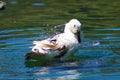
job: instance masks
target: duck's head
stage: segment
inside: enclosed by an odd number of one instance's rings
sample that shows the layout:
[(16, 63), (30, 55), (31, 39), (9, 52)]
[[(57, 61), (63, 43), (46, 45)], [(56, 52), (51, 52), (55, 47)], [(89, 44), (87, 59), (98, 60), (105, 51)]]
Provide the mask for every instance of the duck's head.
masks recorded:
[(71, 34), (71, 33), (75, 35), (78, 40), (79, 44), (81, 41), (81, 37), (80, 39), (81, 35), (80, 37), (81, 26), (81, 23), (76, 19), (72, 19), (67, 23), (66, 23), (64, 31), (66, 33)]

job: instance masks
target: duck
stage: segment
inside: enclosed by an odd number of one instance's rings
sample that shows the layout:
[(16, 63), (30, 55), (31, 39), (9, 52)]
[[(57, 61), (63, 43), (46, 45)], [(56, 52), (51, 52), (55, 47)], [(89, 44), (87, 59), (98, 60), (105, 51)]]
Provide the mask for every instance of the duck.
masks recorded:
[(31, 52), (27, 53), (26, 56), (26, 60), (28, 60), (29, 59), (31, 54), (38, 55), (44, 55), (50, 58), (60, 59), (58, 60), (63, 61), (65, 61), (68, 56), (70, 56), (70, 55), (75, 53), (78, 52), (80, 46), (82, 42), (82, 36), (83, 34), (81, 28), (81, 24), (79, 20), (77, 19), (71, 19), (70, 21), (65, 24), (64, 32), (56, 35), (51, 38), (45, 39), (46, 40), (37, 41), (33, 41), (34, 46), (32, 47)]
[(0, 1), (0, 10), (5, 10), (6, 3), (2, 1)]

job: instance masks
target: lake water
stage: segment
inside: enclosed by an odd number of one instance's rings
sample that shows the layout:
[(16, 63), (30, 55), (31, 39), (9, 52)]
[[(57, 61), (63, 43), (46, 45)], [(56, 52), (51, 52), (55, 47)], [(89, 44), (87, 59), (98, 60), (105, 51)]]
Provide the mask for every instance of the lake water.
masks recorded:
[[(7, 5), (5, 10), (0, 11), (0, 79), (2, 80), (13, 79), (19, 80), (17, 79), (32, 80), (70, 80), (74, 79), (81, 80), (119, 80), (120, 78), (120, 21), (120, 17), (119, 13), (120, 9), (120, 4), (119, 0), (113, 1), (115, 0), (102, 0), (104, 1), (98, 0), (44, 0), (32, 0), (26, 1), (22, 0), (18, 0), (10, 1), (12, 0), (7, 0)], [(32, 46), (33, 46), (32, 41), (37, 40), (41, 40), (52, 36), (63, 31), (64, 27), (65, 26), (59, 26), (67, 22), (73, 18), (77, 18), (82, 24), (82, 28), (84, 35), (84, 45), (80, 47), (79, 52), (77, 55), (79, 59), (79, 60), (70, 61), (54, 63), (46, 66), (40, 63), (44, 61), (35, 62), (35, 61), (29, 63), (25, 63), (25, 54), (30, 51)]]

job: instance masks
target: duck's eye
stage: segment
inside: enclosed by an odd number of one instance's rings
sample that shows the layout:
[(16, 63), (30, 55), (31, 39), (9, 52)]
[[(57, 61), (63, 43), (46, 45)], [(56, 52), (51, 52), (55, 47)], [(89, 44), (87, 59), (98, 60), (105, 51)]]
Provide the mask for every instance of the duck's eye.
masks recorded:
[(76, 25), (73, 26), (76, 27)]
[(34, 51), (37, 51), (37, 49), (34, 49)]

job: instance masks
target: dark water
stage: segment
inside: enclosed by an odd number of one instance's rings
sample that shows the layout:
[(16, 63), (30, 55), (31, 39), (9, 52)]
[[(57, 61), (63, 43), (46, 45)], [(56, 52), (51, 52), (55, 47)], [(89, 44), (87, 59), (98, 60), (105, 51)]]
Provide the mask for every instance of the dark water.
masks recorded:
[[(49, 79), (54, 80), (52, 79), (67, 80), (77, 79), (80, 80), (119, 80), (120, 78), (120, 22), (119, 24), (120, 18), (119, 12), (120, 10), (120, 4), (119, 0), (102, 0), (104, 1), (98, 0), (44, 0), (32, 0), (26, 1), (22, 0), (18, 0), (10, 1), (12, 0), (7, 0), (7, 5), (6, 10), (2, 11), (0, 11), (0, 79), (4, 80), (11, 79), (24, 79), (28, 80), (29, 79), (34, 80)], [(63, 27), (58, 27), (56, 28), (55, 26), (63, 24), (73, 18), (76, 18), (80, 20), (82, 24), (82, 29), (84, 33), (84, 45), (80, 47), (79, 53), (76, 55), (79, 57), (79, 61), (77, 60), (66, 62), (58, 63), (54, 63), (50, 65), (46, 66), (42, 65), (43, 64), (39, 65), (42, 61), (38, 63), (33, 62), (28, 64), (25, 63), (24, 57), (26, 53), (27, 52), (31, 50), (32, 42), (34, 40), (39, 40), (50, 37), (53, 35), (63, 31)], [(100, 43), (95, 46), (94, 42)]]

